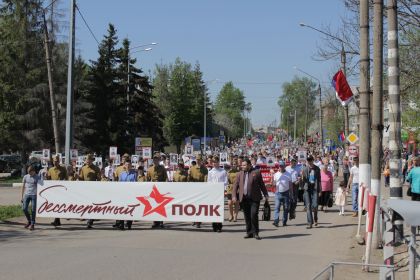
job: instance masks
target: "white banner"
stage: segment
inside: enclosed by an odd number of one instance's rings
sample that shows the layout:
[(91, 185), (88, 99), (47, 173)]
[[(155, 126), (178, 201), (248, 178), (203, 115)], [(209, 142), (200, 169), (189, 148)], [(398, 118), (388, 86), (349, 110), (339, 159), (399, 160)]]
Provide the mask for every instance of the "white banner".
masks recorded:
[(117, 147), (113, 146), (109, 147), (109, 158), (111, 159), (115, 159), (117, 155)]
[(43, 149), (42, 152), (42, 159), (49, 161), (50, 159), (50, 149)]
[(131, 158), (131, 162), (133, 165), (137, 165), (139, 161), (139, 156), (137, 155), (132, 155)]
[(307, 153), (306, 150), (302, 150), (298, 151), (298, 160), (301, 161), (306, 161), (307, 157)]
[(152, 148), (150, 147), (143, 147), (142, 150), (142, 154), (144, 159), (151, 159), (152, 157)]
[(228, 163), (228, 154), (226, 153), (220, 153), (220, 165), (227, 165)]
[(170, 165), (173, 166), (177, 166), (178, 164), (178, 154), (171, 153), (170, 156)]
[(70, 149), (71, 158), (72, 162), (73, 160), (77, 160), (78, 158), (78, 150), (76, 149)]
[(43, 181), (42, 185), (38, 185), (37, 196), (37, 217), (88, 219), (97, 219), (155, 221), (200, 222), (223, 222), (224, 216), (224, 183), (200, 183), (136, 182), (52, 181)]

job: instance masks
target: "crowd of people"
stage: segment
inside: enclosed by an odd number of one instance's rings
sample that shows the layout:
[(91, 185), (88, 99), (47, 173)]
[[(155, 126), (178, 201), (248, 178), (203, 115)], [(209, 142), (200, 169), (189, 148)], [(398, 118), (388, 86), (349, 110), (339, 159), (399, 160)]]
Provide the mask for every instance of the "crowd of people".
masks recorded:
[[(274, 218), (273, 223), (275, 227), (288, 225), (288, 221), (296, 218), (297, 202), (303, 202), (304, 211), (306, 211), (307, 229), (318, 226), (319, 218), (319, 211), (324, 211), (335, 204), (338, 208), (339, 215), (344, 215), (348, 195), (351, 191), (353, 218), (358, 215), (359, 166), (357, 157), (353, 157), (351, 162), (342, 149), (325, 154), (318, 151), (316, 145), (308, 144), (294, 144), (277, 140), (265, 141), (254, 138), (239, 140), (224, 147), (220, 147), (192, 157), (188, 167), (181, 158), (175, 167), (165, 155), (155, 152), (152, 162), (139, 158), (133, 166), (129, 154), (124, 154), (119, 165), (114, 165), (113, 159), (108, 159), (106, 166), (101, 169), (93, 163), (96, 158), (91, 154), (87, 155), (85, 164), (78, 171), (74, 166), (62, 167), (59, 157), (52, 157), (52, 167), (42, 169), (37, 173), (33, 166), (28, 167), (28, 174), (23, 177), (22, 198), (22, 205), (27, 221), (25, 228), (34, 229), (36, 208), (36, 187), (39, 180), (115, 181), (122, 182), (220, 182), (224, 184), (227, 203), (228, 216), (226, 220), (233, 223), (238, 221), (238, 215), (242, 209), (246, 224), (246, 238), (259, 239), (258, 211), (263, 197), (268, 201), (270, 192), (274, 197)], [(410, 158), (411, 165), (406, 171), (407, 179), (411, 186), (412, 200), (420, 200), (420, 158)], [(133, 221), (116, 221), (113, 227), (121, 230), (131, 229)], [(155, 221), (151, 228), (164, 228), (163, 221)], [(269, 180), (263, 181), (262, 168), (268, 169)], [(222, 232), (222, 224), (213, 223), (213, 231)], [(340, 180), (334, 197), (334, 180), (338, 180), (340, 170)], [(55, 219), (51, 224), (56, 227), (61, 226), (60, 219)], [(228, 163), (220, 160), (220, 155), (228, 155)], [(94, 221), (88, 220), (86, 226), (92, 229)], [(201, 222), (196, 222), (191, 225), (200, 229)], [(27, 211), (31, 203), (32, 215)]]

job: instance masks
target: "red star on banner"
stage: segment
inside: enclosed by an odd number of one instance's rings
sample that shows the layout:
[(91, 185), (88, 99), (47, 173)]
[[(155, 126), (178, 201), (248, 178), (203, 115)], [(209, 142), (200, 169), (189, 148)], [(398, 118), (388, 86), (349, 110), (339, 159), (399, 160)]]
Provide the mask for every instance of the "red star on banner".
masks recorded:
[[(151, 214), (155, 212), (156, 213), (160, 214), (162, 216), (167, 217), (166, 213), (165, 206), (175, 198), (171, 197), (166, 197), (167, 194), (161, 194), (157, 188), (156, 185), (154, 185), (151, 192), (149, 196), (137, 197), (135, 198), (138, 200), (143, 204), (145, 205), (143, 216), (144, 217)], [(150, 198), (154, 199), (157, 204), (158, 202), (158, 204), (154, 209), (149, 201), (149, 198)]]

